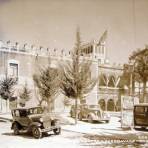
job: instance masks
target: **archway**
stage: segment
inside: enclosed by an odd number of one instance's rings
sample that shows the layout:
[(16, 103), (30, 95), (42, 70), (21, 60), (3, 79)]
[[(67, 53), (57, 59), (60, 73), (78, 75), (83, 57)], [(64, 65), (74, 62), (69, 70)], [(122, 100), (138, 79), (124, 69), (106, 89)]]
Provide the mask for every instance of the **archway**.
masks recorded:
[(109, 99), (107, 103), (107, 110), (110, 111), (114, 111), (115, 103), (114, 105), (114, 100), (113, 99)]
[(105, 110), (105, 100), (104, 99), (100, 99), (99, 102), (98, 102), (102, 110)]

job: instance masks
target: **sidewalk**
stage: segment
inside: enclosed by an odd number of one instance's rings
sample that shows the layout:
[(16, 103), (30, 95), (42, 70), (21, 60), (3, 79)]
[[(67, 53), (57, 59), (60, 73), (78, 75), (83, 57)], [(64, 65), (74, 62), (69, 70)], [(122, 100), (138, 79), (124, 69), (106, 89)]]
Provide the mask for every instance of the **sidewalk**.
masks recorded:
[(11, 121), (12, 121), (12, 116), (10, 112), (6, 113), (0, 113), (0, 120)]
[[(60, 119), (60, 123), (63, 125), (70, 125), (74, 123), (74, 120), (69, 118), (70, 117), (66, 117), (64, 114), (64, 116), (60, 115), (56, 115), (58, 116), (56, 117)], [(12, 116), (10, 112), (6, 113), (0, 113), (0, 120), (11, 121), (12, 121)]]

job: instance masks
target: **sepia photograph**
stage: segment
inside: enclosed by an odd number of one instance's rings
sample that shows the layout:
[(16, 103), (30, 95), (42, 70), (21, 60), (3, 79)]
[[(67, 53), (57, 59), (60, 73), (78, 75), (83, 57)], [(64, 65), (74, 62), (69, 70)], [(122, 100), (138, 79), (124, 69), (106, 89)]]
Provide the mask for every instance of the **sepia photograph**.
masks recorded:
[(148, 147), (148, 8), (148, 0), (0, 0), (0, 148), (99, 148), (144, 148)]

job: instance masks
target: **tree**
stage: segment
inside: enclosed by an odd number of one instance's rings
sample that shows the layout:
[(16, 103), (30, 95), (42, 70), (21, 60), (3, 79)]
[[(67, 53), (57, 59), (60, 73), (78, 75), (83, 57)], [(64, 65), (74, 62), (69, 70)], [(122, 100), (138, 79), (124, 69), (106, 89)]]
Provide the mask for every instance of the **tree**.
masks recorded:
[(62, 71), (61, 77), (62, 75), (61, 79), (60, 88), (62, 93), (69, 98), (71, 98), (75, 100), (75, 124), (77, 124), (77, 116), (78, 116), (77, 112), (78, 100), (83, 100), (86, 96), (93, 88), (96, 84), (96, 79), (92, 79), (91, 76), (91, 61), (85, 58), (82, 58), (81, 53), (81, 43), (79, 30), (77, 30), (76, 37), (76, 44), (74, 50), (72, 54), (72, 61), (70, 61), (61, 66), (61, 73)]
[[(11, 99), (14, 93), (13, 86), (14, 88), (14, 86), (17, 82), (17, 80), (13, 78), (9, 77), (6, 76), (4, 79), (0, 80), (0, 95), (2, 99), (6, 100), (10, 100), (10, 97)], [(6, 105), (7, 107), (7, 102)]]
[(140, 50), (133, 52), (133, 53), (129, 58), (130, 61), (133, 61), (133, 74), (135, 81), (140, 82), (144, 83), (143, 84), (143, 94), (142, 99), (144, 102), (148, 102), (148, 100), (146, 100), (146, 86), (148, 79), (148, 49), (142, 49), (144, 50)]
[(121, 76), (120, 77), (120, 81), (119, 86), (120, 90), (119, 88), (120, 95), (125, 95), (126, 94), (130, 95), (130, 83), (131, 79), (130, 81), (131, 77), (131, 66), (127, 64), (124, 64), (123, 72)]
[(28, 89), (27, 85), (26, 83), (24, 87), (23, 85), (23, 89), (19, 95), (20, 99), (20, 102), (19, 103), (21, 107), (23, 107), (27, 104), (25, 103), (30, 100), (31, 96), (31, 90)]
[(57, 94), (59, 89), (59, 85), (58, 70), (50, 67), (50, 65), (49, 63), (48, 67), (44, 68), (40, 68), (40, 73), (38, 74), (33, 75), (33, 78), (34, 82), (38, 89), (40, 97), (41, 97), (40, 104), (44, 103), (43, 102), (47, 103), (47, 105), (45, 109), (48, 112), (53, 110), (53, 105), (55, 98), (56, 94)]

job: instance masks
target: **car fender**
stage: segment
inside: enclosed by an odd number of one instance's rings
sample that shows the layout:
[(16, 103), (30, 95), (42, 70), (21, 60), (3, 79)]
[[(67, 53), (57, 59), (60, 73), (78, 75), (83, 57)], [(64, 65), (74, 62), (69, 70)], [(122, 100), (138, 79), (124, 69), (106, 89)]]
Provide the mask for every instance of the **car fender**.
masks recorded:
[(43, 125), (39, 122), (34, 122), (30, 124), (30, 127), (36, 126), (39, 127)]
[(96, 114), (90, 113), (89, 112), (88, 117), (91, 116), (92, 119), (95, 119), (96, 116), (94, 115)]
[(13, 129), (14, 124), (17, 124), (20, 130), (22, 126), (18, 123), (20, 122), (14, 121), (12, 123), (11, 129)]

